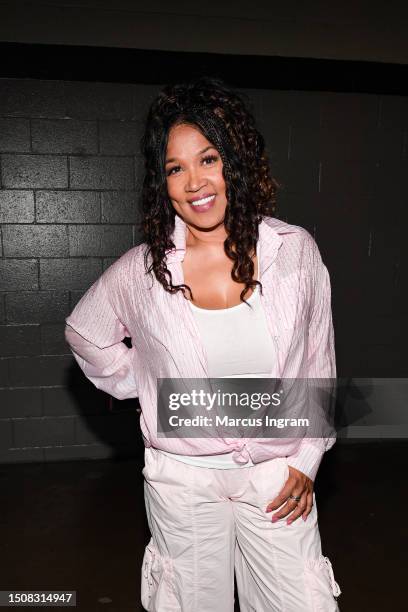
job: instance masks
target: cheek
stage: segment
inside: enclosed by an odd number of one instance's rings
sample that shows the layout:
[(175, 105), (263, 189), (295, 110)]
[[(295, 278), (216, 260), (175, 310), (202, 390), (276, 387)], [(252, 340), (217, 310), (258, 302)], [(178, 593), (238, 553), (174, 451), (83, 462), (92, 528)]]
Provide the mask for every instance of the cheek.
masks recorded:
[(224, 192), (226, 189), (224, 178), (221, 173), (218, 171), (211, 174), (210, 174), (206, 177), (212, 184), (216, 189), (219, 194)]
[(217, 192), (225, 196), (226, 194), (226, 186), (225, 182), (223, 178), (221, 178), (217, 186)]
[(178, 197), (177, 190), (172, 182), (167, 181), (167, 191), (168, 197), (172, 200), (176, 200), (176, 202), (179, 198)]
[(216, 183), (217, 181), (217, 191), (220, 193), (226, 193), (226, 184), (223, 176), (222, 171), (218, 174), (217, 178)]

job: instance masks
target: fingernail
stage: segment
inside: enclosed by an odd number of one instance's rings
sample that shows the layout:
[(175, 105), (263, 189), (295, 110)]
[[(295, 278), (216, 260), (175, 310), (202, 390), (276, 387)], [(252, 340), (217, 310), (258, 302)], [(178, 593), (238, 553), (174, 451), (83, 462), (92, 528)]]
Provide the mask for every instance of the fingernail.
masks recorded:
[(287, 525), (290, 525), (293, 521), (293, 519), (288, 519), (287, 521)]
[(275, 515), (275, 516), (272, 517), (272, 522), (277, 522), (275, 521), (279, 520), (279, 517)]
[(303, 521), (307, 521), (306, 520), (307, 517), (303, 515), (302, 516)]
[(268, 507), (270, 506), (268, 506), (265, 511), (266, 513), (267, 511), (267, 513), (271, 511), (272, 510)]

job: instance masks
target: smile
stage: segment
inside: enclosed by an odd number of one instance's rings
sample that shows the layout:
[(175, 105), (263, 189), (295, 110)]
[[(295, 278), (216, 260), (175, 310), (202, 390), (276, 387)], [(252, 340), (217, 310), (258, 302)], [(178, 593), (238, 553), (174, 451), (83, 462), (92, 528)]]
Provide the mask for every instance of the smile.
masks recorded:
[(212, 195), (202, 199), (191, 202), (189, 203), (193, 206), (200, 206), (208, 203), (215, 199), (215, 195)]

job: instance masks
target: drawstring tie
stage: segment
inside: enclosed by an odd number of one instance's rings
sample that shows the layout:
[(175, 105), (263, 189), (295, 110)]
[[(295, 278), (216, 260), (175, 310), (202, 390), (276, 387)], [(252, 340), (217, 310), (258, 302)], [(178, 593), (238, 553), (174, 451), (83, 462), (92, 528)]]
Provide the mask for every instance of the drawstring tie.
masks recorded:
[(246, 464), (250, 460), (250, 456), (247, 449), (245, 443), (244, 445), (240, 447), (236, 447), (232, 455), (233, 460), (238, 463), (241, 464)]
[(166, 576), (168, 580), (172, 574), (173, 566), (172, 560), (170, 557), (161, 555), (154, 549), (148, 547), (149, 553), (146, 560), (144, 564), (144, 576), (147, 580), (149, 585), (153, 587), (152, 573), (152, 569), (158, 567), (156, 566), (161, 564), (165, 577)]
[(331, 584), (334, 597), (338, 597), (341, 593), (340, 587), (334, 578), (334, 575), (331, 563), (328, 557), (323, 557), (323, 559), (326, 564), (329, 574)]

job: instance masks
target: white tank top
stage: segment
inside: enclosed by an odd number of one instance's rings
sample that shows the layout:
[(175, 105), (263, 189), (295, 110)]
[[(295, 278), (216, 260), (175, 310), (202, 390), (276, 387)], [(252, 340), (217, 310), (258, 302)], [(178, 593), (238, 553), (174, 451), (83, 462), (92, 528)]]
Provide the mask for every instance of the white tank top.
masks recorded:
[[(230, 378), (247, 377), (269, 377), (276, 357), (273, 340), (269, 331), (259, 292), (259, 285), (247, 300), (253, 309), (242, 303), (227, 309), (206, 309), (198, 307), (189, 301), (192, 310), (203, 341), (208, 359), (209, 377), (226, 377)], [(232, 458), (233, 452), (215, 455), (189, 456), (160, 451), (168, 456), (192, 465), (221, 469), (247, 467), (254, 465), (251, 460), (244, 464), (237, 464)]]

